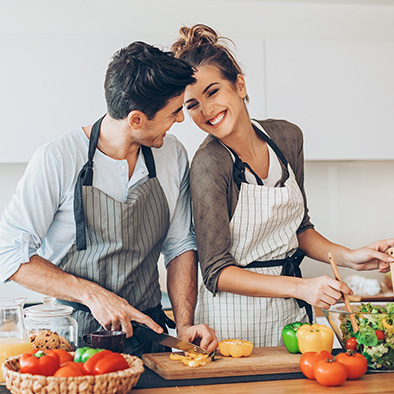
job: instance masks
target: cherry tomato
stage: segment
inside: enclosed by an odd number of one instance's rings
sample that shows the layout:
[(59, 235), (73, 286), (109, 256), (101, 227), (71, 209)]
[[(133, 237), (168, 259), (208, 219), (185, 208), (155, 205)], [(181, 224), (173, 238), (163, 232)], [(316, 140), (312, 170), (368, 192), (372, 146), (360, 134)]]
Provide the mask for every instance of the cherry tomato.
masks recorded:
[(60, 362), (60, 366), (61, 366), (65, 363), (71, 361), (73, 361), (73, 356), (69, 353), (63, 349), (53, 349), (53, 352), (58, 354)]
[(69, 361), (64, 364), (55, 372), (54, 376), (57, 377), (69, 377), (84, 376), (83, 369), (83, 364), (72, 361)]
[(385, 335), (383, 331), (379, 330), (375, 330), (375, 333), (379, 341), (382, 340), (386, 339), (385, 338)]
[(315, 379), (321, 384), (325, 386), (338, 386), (342, 384), (346, 380), (347, 376), (347, 371), (345, 366), (341, 363), (337, 362), (333, 360), (321, 360), (316, 363), (314, 371)]
[(352, 337), (353, 338), (349, 338), (346, 342), (346, 348), (347, 350), (351, 350), (356, 351), (358, 343), (356, 338)]
[(361, 354), (351, 351), (346, 353), (341, 353), (336, 356), (336, 362), (342, 363), (345, 367), (347, 371), (347, 379), (358, 379), (364, 375), (367, 371), (368, 363), (366, 357)]
[(318, 353), (316, 352), (306, 352), (302, 354), (299, 365), (302, 372), (307, 378), (311, 379), (315, 379), (314, 368), (318, 361), (329, 359), (333, 359), (333, 358), (332, 354), (327, 351), (324, 350)]

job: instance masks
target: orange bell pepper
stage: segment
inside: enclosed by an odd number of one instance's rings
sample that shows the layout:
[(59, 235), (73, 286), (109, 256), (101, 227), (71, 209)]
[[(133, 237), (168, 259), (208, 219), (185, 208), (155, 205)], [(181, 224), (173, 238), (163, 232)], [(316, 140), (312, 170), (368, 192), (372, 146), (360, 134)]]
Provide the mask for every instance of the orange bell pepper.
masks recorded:
[(83, 364), (81, 363), (76, 362), (72, 361), (69, 361), (65, 363), (55, 372), (54, 376), (57, 377), (70, 377), (83, 376), (85, 375), (83, 371)]
[(310, 325), (307, 324), (300, 327), (297, 331), (297, 337), (298, 341), (299, 349), (301, 353), (310, 352), (314, 352), (318, 353), (323, 350), (325, 350), (331, 353), (333, 345), (334, 337), (334, 332), (330, 327), (323, 325), (316, 324)]
[(237, 358), (240, 357), (246, 357), (251, 355), (253, 349), (253, 345), (252, 342), (244, 340), (234, 339), (227, 339), (219, 342), (219, 352), (224, 356), (229, 356)]

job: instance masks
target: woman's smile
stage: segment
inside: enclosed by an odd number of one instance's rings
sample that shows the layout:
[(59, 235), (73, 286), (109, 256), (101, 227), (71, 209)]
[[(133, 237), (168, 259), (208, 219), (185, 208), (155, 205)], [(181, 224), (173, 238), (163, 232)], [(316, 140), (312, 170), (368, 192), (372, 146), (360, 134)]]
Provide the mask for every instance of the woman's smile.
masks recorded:
[(225, 117), (227, 113), (227, 110), (224, 110), (218, 114), (213, 118), (207, 121), (206, 123), (210, 126), (217, 127), (223, 122)]

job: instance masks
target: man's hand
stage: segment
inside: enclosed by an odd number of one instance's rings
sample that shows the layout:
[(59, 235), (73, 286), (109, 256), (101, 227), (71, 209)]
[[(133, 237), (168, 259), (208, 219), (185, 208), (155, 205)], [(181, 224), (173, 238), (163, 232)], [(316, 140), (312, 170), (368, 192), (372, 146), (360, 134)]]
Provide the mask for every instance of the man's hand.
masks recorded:
[(77, 302), (86, 305), (90, 310), (95, 319), (106, 329), (111, 330), (117, 330), (121, 329), (126, 332), (127, 337), (132, 336), (133, 330), (130, 321), (136, 321), (146, 325), (158, 333), (162, 333), (163, 329), (150, 318), (133, 307), (123, 298), (105, 289), (96, 283), (72, 275), (65, 272), (55, 265), (39, 256), (36, 255), (31, 257), (30, 263), (22, 264), (16, 273), (10, 277), (10, 279), (32, 290), (51, 296), (69, 301)]
[(95, 319), (107, 330), (122, 330), (126, 333), (126, 337), (131, 337), (133, 334), (133, 329), (130, 321), (136, 321), (147, 326), (158, 333), (162, 333), (163, 331), (162, 327), (155, 322), (149, 317), (130, 305), (125, 299), (99, 286), (96, 290), (94, 295), (90, 294), (89, 299), (85, 303), (89, 308)]
[(218, 341), (214, 330), (208, 326), (204, 324), (185, 326), (178, 329), (177, 330), (178, 337), (189, 342), (192, 342), (201, 347), (205, 349), (210, 353), (214, 351), (218, 346)]

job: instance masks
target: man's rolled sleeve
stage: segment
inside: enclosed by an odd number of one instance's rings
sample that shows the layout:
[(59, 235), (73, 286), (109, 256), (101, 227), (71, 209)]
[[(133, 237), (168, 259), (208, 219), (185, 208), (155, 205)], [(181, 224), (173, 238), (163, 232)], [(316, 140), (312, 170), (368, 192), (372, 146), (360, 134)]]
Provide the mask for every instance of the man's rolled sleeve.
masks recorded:
[(37, 253), (48, 230), (58, 203), (59, 189), (58, 183), (54, 179), (53, 168), (57, 168), (54, 162), (40, 149), (33, 157), (28, 166), (24, 175), (18, 184), (16, 192), (9, 203), (6, 207), (0, 222), (0, 281), (5, 282), (18, 270), (21, 264), (29, 262), (31, 257)]
[[(30, 233), (21, 233), (13, 237), (11, 240), (8, 234), (8, 242), (2, 233), (0, 236), (0, 281), (5, 282), (17, 271), (22, 264), (28, 262), (33, 255), (37, 254), (37, 248), (32, 245)], [(3, 231), (3, 227), (0, 231), (1, 234)]]

